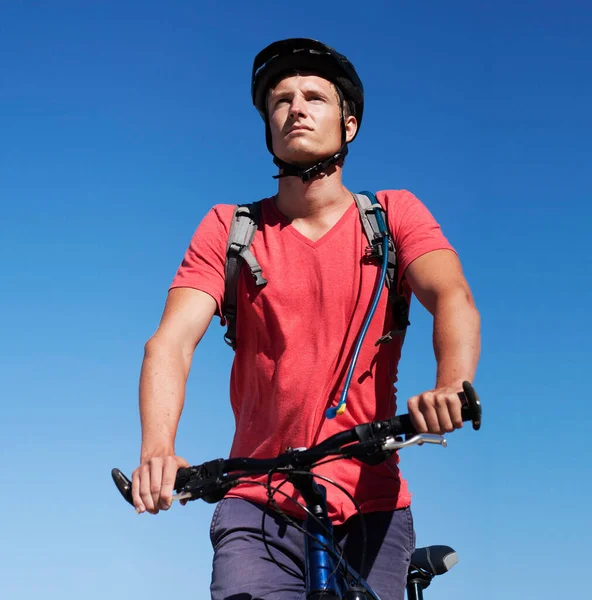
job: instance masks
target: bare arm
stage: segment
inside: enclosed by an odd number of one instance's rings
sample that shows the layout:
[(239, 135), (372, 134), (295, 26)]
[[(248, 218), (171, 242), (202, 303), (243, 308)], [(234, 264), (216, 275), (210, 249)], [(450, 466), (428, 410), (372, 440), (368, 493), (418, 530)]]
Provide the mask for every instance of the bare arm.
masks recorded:
[(185, 461), (176, 456), (174, 446), (177, 429), (184, 402), (186, 384), (195, 348), (202, 338), (216, 310), (216, 301), (206, 293), (190, 288), (176, 288), (169, 293), (161, 321), (157, 331), (146, 344), (140, 379), (140, 412), (142, 428), (142, 440), (140, 466), (134, 472), (132, 483), (135, 505), (139, 512), (147, 511), (156, 514), (160, 508), (165, 509), (170, 507), (174, 478), (178, 467), (186, 465)]
[(413, 292), (422, 304), (434, 316), (433, 342), (437, 365), (436, 388), (409, 399), (409, 409), (418, 430), (439, 433), (463, 426), (457, 392), (461, 390), (463, 380), (472, 381), (476, 371), (480, 350), (480, 318), (457, 256), (449, 250), (439, 250), (423, 255), (410, 264), (406, 272), (406, 277)]

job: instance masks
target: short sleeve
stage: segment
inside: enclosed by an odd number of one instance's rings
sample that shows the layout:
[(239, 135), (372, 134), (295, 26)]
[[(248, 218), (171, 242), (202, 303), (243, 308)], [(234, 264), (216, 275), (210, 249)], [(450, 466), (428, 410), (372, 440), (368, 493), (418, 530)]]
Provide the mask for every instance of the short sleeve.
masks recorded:
[(455, 251), (444, 235), (439, 224), (425, 205), (408, 190), (390, 190), (377, 193), (377, 197), (387, 211), (389, 226), (395, 242), (399, 267), (399, 283), (403, 278), (405, 271), (412, 262), (421, 256), (429, 252), (443, 249)]
[(204, 292), (213, 297), (217, 304), (218, 312), (220, 316), (224, 296), (225, 276), (225, 264), (226, 248), (230, 224), (234, 209), (233, 205), (215, 205), (205, 216), (197, 228), (171, 285), (170, 289), (185, 287), (193, 288)]

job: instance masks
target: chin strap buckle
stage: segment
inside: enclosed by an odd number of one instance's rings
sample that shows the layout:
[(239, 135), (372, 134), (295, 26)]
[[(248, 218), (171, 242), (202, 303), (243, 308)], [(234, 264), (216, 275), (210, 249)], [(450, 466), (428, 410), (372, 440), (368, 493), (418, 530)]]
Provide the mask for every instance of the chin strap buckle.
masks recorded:
[(343, 161), (349, 150), (346, 143), (337, 153), (325, 160), (308, 167), (300, 167), (285, 162), (274, 156), (273, 162), (282, 170), (282, 173), (273, 176), (274, 179), (278, 179), (291, 176), (299, 177), (303, 183), (307, 182), (318, 176), (332, 166)]

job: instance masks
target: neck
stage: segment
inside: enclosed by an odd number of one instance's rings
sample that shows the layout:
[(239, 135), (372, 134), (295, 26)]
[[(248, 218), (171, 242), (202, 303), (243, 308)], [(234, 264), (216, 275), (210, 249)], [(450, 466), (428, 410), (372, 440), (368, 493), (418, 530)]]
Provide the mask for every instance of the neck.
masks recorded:
[(352, 195), (342, 183), (342, 167), (335, 167), (328, 172), (304, 184), (298, 177), (289, 177), (279, 180), (278, 193), (276, 199), (276, 204), (279, 211), (290, 219), (310, 219), (321, 218), (335, 211), (344, 210), (352, 201)]

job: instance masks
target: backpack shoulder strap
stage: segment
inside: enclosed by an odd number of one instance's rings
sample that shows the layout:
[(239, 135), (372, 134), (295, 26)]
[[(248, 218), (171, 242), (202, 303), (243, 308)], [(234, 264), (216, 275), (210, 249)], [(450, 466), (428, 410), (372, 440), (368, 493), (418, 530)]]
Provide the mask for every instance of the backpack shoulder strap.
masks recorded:
[(267, 282), (263, 276), (261, 267), (250, 250), (251, 245), (260, 221), (261, 203), (259, 201), (254, 203), (239, 205), (235, 208), (229, 232), (226, 254), (225, 271), (225, 287), (224, 300), (222, 308), (223, 318), (227, 326), (227, 331), (224, 337), (227, 344), (236, 350), (236, 324), (238, 283), (242, 265), (244, 261), (248, 266), (257, 286), (264, 286)]
[(408, 324), (409, 306), (405, 298), (401, 295), (398, 284), (398, 268), (395, 243), (388, 227), (388, 219), (382, 206), (371, 192), (365, 191), (354, 196), (364, 231), (369, 243), (369, 255), (378, 258), (382, 257), (382, 247), (379, 242), (382, 237), (375, 213), (380, 212), (388, 231), (389, 241), (389, 251), (387, 267), (386, 284), (389, 291), (389, 301), (392, 308), (394, 329), (381, 337), (376, 344), (391, 342), (394, 336), (399, 336), (403, 344)]

